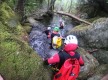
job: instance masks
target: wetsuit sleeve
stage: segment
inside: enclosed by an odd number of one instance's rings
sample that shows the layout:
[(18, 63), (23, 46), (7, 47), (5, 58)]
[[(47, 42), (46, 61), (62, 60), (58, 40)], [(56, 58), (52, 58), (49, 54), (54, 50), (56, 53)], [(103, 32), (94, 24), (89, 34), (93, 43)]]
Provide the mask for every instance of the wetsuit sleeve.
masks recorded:
[(82, 57), (80, 56), (79, 60), (80, 66), (84, 66), (84, 61)]
[(60, 59), (58, 53), (56, 54), (47, 60), (48, 62), (48, 64), (53, 64), (61, 62), (60, 61)]
[(84, 61), (82, 57), (79, 53), (75, 52), (77, 53), (73, 56), (78, 59), (80, 66), (83, 66), (84, 65)]

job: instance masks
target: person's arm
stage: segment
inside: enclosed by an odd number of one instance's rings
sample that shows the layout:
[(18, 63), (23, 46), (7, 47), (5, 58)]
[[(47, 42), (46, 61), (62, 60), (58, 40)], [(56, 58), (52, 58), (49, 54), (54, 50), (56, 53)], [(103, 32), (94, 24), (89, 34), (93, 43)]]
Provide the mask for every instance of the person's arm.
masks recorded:
[(46, 64), (52, 64), (59, 63), (60, 59), (58, 53), (56, 54), (50, 58), (49, 58), (46, 60), (45, 61)]
[(80, 55), (79, 62), (80, 66), (84, 66), (84, 61), (82, 57)]
[(75, 57), (78, 59), (80, 66), (84, 66), (84, 61), (81, 55), (77, 52), (76, 51)]
[(48, 36), (48, 38), (51, 38), (51, 33), (49, 31)]

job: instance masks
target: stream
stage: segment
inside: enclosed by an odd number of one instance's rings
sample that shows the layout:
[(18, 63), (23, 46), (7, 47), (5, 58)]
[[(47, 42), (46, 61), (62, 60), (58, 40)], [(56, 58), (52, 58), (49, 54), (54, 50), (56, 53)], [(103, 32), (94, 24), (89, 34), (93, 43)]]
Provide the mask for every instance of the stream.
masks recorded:
[[(41, 58), (47, 59), (47, 58), (52, 56), (59, 51), (51, 49), (48, 48), (50, 47), (47, 37), (48, 36), (44, 33), (43, 32), (46, 28), (50, 26), (53, 30), (53, 27), (58, 26), (59, 26), (59, 21), (61, 17), (60, 15), (55, 14), (51, 20), (49, 20), (51, 21), (45, 24), (46, 21), (42, 23), (38, 22), (38, 25), (32, 25), (32, 29), (29, 36), (30, 36), (30, 42), (29, 42), (31, 47), (36, 51), (39, 56), (41, 56)], [(65, 17), (67, 18), (62, 17), (62, 19), (63, 19), (65, 23), (65, 27), (63, 33), (64, 31), (64, 36), (67, 36), (65, 35), (66, 33), (67, 32), (72, 29), (73, 26), (71, 20), (68, 19), (70, 18)]]

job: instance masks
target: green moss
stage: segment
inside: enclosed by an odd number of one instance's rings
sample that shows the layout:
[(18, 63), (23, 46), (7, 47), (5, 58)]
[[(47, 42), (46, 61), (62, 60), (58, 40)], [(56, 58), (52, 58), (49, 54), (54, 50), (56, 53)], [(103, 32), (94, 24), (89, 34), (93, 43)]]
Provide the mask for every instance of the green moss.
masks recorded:
[[(36, 52), (34, 55), (34, 51), (29, 47), (27, 43), (24, 43), (13, 37), (13, 39), (6, 39), (2, 41), (1, 40), (0, 49), (1, 50), (0, 57), (0, 71), (3, 76), (4, 74), (4, 77), (8, 80), (15, 80), (17, 78), (19, 80), (27, 80), (33, 72), (34, 70), (38, 70), (38, 69), (40, 70), (40, 66), (41, 62), (40, 61), (40, 57), (36, 55)], [(40, 72), (41, 72), (41, 71), (37, 71)], [(6, 36), (8, 36), (7, 34)]]
[(21, 33), (23, 29), (19, 23), (17, 17), (16, 18), (15, 14), (9, 6), (8, 7), (6, 3), (2, 3), (0, 6), (0, 19), (2, 22), (2, 24), (6, 27), (4, 27), (1, 29), (5, 28), (5, 31), (7, 27), (7, 31), (10, 33), (13, 33), (17, 35)]
[(86, 20), (92, 23), (94, 21), (100, 18), (98, 15), (97, 17), (91, 18)]
[(79, 31), (81, 32), (87, 30), (89, 27), (90, 29), (90, 26), (86, 24), (82, 24), (80, 25), (79, 25), (75, 27), (70, 31), (67, 33), (70, 34), (72, 32), (78, 32), (76, 31), (80, 32)]
[[(50, 80), (50, 76), (42, 76), (43, 74), (46, 75), (49, 73), (48, 72), (46, 68), (45, 70), (42, 64), (41, 58), (37, 55), (36, 54), (33, 50), (34, 49), (31, 49), (27, 42), (23, 40), (24, 35), (27, 35), (26, 31), (23, 28), (19, 23), (13, 11), (8, 6), (6, 3), (2, 3), (4, 4), (0, 4), (0, 73), (5, 79), (6, 80), (42, 80), (40, 79), (45, 80)], [(47, 71), (47, 74), (46, 73)], [(32, 76), (34, 77), (31, 77)]]
[(1, 39), (0, 40), (2, 41), (12, 36), (7, 32), (6, 31), (4, 32), (0, 32), (0, 37)]
[(25, 32), (28, 32), (29, 33), (31, 29), (31, 27), (27, 25), (22, 27), (27, 31)]
[(7, 51), (7, 52), (10, 51), (8, 52), (13, 52), (18, 51), (16, 50), (20, 47), (19, 46), (17, 43), (10, 41), (6, 41), (8, 42), (2, 42), (0, 46), (1, 47)]
[(6, 20), (11, 18), (12, 16), (16, 16), (15, 15), (11, 8), (9, 6), (8, 7), (6, 3), (2, 3), (0, 6), (0, 10), (1, 8), (0, 13), (0, 19), (5, 21), (6, 23)]
[(22, 32), (25, 32), (25, 29), (19, 24), (17, 27), (16, 33), (17, 31), (20, 36)]

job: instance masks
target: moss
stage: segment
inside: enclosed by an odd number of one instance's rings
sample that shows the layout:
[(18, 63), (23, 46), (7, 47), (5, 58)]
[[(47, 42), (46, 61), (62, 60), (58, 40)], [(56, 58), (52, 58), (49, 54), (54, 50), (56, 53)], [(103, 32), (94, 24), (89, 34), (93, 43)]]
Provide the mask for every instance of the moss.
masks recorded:
[[(13, 11), (8, 7), (6, 3), (2, 3), (4, 4), (0, 4), (0, 73), (5, 79), (6, 80), (29, 80), (27, 79), (32, 80), (42, 80), (40, 79), (46, 80), (50, 80), (50, 76), (41, 76), (44, 75), (42, 74), (47, 75), (46, 72), (48, 73), (47, 69), (44, 69), (42, 63), (41, 59), (37, 54), (36, 56), (36, 52), (33, 51), (28, 44), (22, 37), (25, 35), (27, 35), (26, 31), (23, 28), (19, 23)], [(36, 78), (35, 76), (31, 78), (34, 74), (35, 72)]]
[(86, 20), (92, 23), (94, 21), (100, 18), (98, 15), (97, 17), (91, 18)]
[[(2, 41), (0, 47), (1, 52), (0, 55), (1, 56), (0, 59), (0, 71), (2, 75), (5, 75), (3, 76), (7, 79), (5, 80), (27, 80), (30, 76), (34, 70), (34, 69), (37, 70), (39, 69), (40, 71), (40, 64), (41, 66), (40, 57), (33, 53), (35, 52), (28, 46), (29, 45), (22, 42), (22, 43), (19, 41), (15, 40), (11, 40), (7, 39), (9, 40)], [(38, 72), (40, 72), (39, 70)]]
[(28, 34), (31, 30), (31, 27), (27, 25), (23, 26), (23, 27), (26, 31)]
[[(2, 21), (2, 25), (3, 24), (6, 26), (2, 28), (9, 28), (8, 31), (9, 33), (13, 33), (18, 34), (23, 30), (21, 27), (21, 26), (18, 21), (17, 16), (16, 18), (15, 14), (9, 6), (8, 7), (6, 3), (2, 3), (0, 6), (0, 20)], [(19, 31), (20, 31), (20, 32), (19, 33)]]
[(15, 16), (14, 11), (13, 13), (12, 9), (8, 6), (7, 5), (5, 2), (1, 4), (0, 7), (1, 8), (0, 13), (1, 19), (7, 20), (8, 19), (12, 17), (13, 16)]
[(72, 32), (82, 32), (90, 28), (92, 26), (90, 26), (86, 24), (83, 24), (76, 26), (71, 30), (67, 33), (70, 34)]
[(17, 51), (17, 50), (19, 46), (16, 42), (8, 41), (6, 42), (2, 42), (0, 46), (1, 47), (7, 51), (8, 52), (13, 52)]

